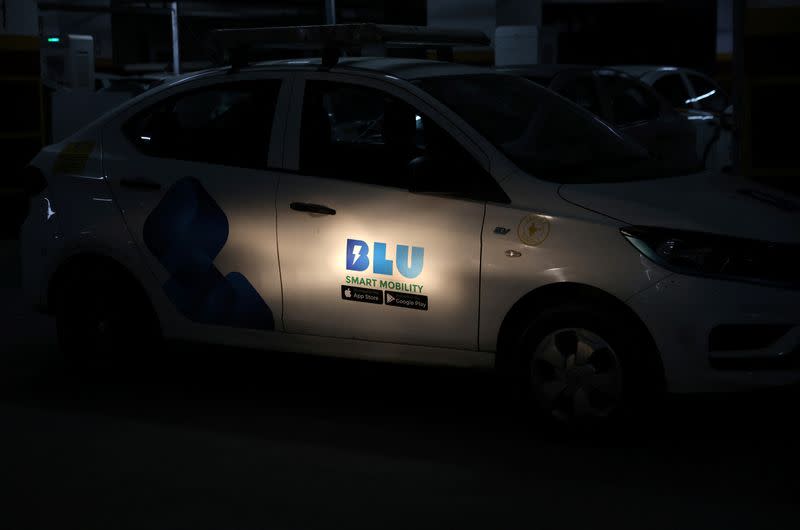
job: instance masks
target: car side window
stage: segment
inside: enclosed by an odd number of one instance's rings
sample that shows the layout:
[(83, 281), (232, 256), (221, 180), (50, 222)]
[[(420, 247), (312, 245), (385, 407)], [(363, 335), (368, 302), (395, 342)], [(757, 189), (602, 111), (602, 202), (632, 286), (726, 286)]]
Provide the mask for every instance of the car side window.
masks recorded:
[(124, 125), (124, 131), (139, 151), (149, 156), (249, 168), (266, 168), (270, 137), (281, 80), (264, 80), (228, 83), (187, 91), (171, 97), (136, 115)]
[(604, 75), (600, 78), (608, 97), (610, 107), (612, 123), (617, 126), (626, 126), (636, 123), (654, 120), (658, 118), (660, 113), (660, 104), (657, 98), (649, 92), (647, 87), (634, 80), (621, 75)]
[(673, 108), (684, 108), (688, 106), (687, 100), (691, 97), (683, 80), (679, 74), (675, 73), (673, 74), (668, 74), (660, 78), (653, 83), (653, 88), (667, 100)]
[(695, 95), (692, 101), (696, 105), (703, 110), (713, 112), (720, 112), (724, 111), (727, 105), (727, 98), (720, 88), (701, 76), (689, 74), (689, 80), (694, 89)]
[[(474, 197), (488, 181), (495, 182), (464, 148), (432, 120), (403, 101), (380, 90), (353, 84), (313, 80), (306, 83), (301, 121), (299, 171), (304, 174), (418, 191), (415, 179), (423, 171), (435, 181), (427, 183), (432, 190), (449, 191), (456, 195)], [(452, 175), (459, 175), (458, 183), (453, 181)]]
[(602, 108), (599, 97), (597, 93), (595, 82), (591, 74), (572, 77), (563, 81), (556, 80), (552, 87), (557, 93), (596, 115), (603, 116)]

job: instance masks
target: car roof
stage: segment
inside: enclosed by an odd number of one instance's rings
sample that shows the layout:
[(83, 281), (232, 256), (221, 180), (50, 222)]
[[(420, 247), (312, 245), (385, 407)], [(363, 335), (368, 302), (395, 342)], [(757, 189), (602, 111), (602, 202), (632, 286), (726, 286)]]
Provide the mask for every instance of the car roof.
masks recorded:
[[(325, 70), (332, 72), (358, 71), (383, 74), (410, 81), (429, 77), (467, 75), (474, 74), (494, 74), (492, 69), (484, 67), (439, 61), (409, 58), (371, 57), (346, 57), (340, 59), (336, 65)], [(302, 58), (298, 59), (287, 59), (259, 62), (248, 65), (240, 69), (242, 73), (264, 71), (319, 70), (322, 66), (321, 58)], [(184, 80), (222, 73), (230, 70), (231, 66), (223, 66), (176, 76), (164, 85), (176, 84)]]
[(518, 65), (503, 67), (497, 67), (496, 70), (503, 73), (511, 73), (515, 75), (541, 77), (554, 77), (561, 73), (569, 71), (576, 71), (595, 70), (601, 68), (595, 65), (571, 64), (535, 64), (533, 65)]
[(651, 72), (662, 71), (669, 71), (690, 73), (708, 77), (706, 74), (691, 68), (666, 65), (616, 65), (611, 67), (628, 73), (637, 77), (641, 77)]
[[(390, 76), (410, 81), (432, 77), (484, 74), (498, 75), (490, 68), (439, 61), (409, 58), (365, 57), (340, 58), (338, 64), (326, 70), (332, 72), (360, 72)], [(232, 66), (221, 66), (198, 71), (184, 73), (177, 76), (167, 76), (164, 82), (131, 99), (104, 117), (109, 118), (118, 112), (171, 88), (187, 82), (216, 76), (230, 72)], [(322, 66), (320, 58), (303, 58), (299, 59), (288, 59), (260, 62), (244, 66), (239, 69), (242, 73), (266, 71), (318, 71)]]
[[(338, 64), (325, 70), (332, 72), (362, 72), (372, 75), (386, 75), (408, 81), (433, 77), (472, 75), (500, 75), (489, 68), (438, 61), (408, 58), (364, 57), (340, 58)], [(167, 75), (164, 82), (132, 98), (111, 110), (86, 126), (86, 129), (102, 127), (105, 123), (131, 108), (177, 86), (196, 80), (212, 78), (231, 72), (231, 66), (227, 65), (189, 72), (178, 75)], [(322, 66), (320, 58), (287, 59), (255, 63), (236, 69), (243, 73), (265, 71), (318, 71)]]
[[(343, 57), (329, 71), (333, 72), (358, 70), (385, 74), (408, 80), (414, 80), (428, 77), (492, 73), (491, 69), (484, 67), (448, 62), (411, 58), (373, 57)], [(321, 67), (321, 58), (311, 58), (309, 59), (288, 59), (258, 63), (246, 68), (251, 70), (270, 69), (317, 69)]]
[(627, 77), (634, 77), (626, 71), (613, 67), (593, 65), (571, 64), (541, 64), (537, 65), (532, 65), (504, 67), (497, 68), (497, 71), (520, 76), (549, 84), (558, 76), (564, 73), (571, 72), (610, 72), (615, 75)]

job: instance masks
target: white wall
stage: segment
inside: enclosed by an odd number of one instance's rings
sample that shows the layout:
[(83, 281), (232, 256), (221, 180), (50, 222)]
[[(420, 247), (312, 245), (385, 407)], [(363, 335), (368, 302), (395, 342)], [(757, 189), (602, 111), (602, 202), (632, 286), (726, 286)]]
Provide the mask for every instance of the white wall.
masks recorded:
[(717, 0), (717, 35), (716, 54), (730, 54), (733, 50), (733, 0)]

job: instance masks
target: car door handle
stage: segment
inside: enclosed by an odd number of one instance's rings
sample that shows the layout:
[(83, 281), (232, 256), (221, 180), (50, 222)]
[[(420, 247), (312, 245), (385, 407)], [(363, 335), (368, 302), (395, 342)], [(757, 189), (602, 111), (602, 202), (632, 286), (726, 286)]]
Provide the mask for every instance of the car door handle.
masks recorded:
[(156, 191), (161, 189), (161, 184), (158, 182), (150, 179), (137, 177), (138, 178), (123, 178), (119, 181), (121, 186), (133, 189), (145, 191)]
[(308, 203), (293, 202), (289, 205), (291, 209), (298, 211), (320, 214), (327, 215), (336, 215), (336, 210), (323, 205)]

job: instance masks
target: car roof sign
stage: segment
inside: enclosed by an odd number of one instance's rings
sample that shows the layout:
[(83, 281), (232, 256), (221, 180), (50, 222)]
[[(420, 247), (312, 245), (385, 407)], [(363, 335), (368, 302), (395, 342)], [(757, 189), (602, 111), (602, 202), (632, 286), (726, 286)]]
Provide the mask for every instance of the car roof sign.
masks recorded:
[(486, 46), (491, 42), (482, 31), (461, 29), (440, 29), (420, 26), (363, 23), (355, 24), (270, 27), (214, 30), (211, 35), (211, 42), (220, 62), (237, 68), (247, 64), (256, 50), (320, 50), (324, 67), (329, 68), (335, 65), (342, 54), (353, 52), (384, 55), (387, 48), (452, 48), (458, 46)]

